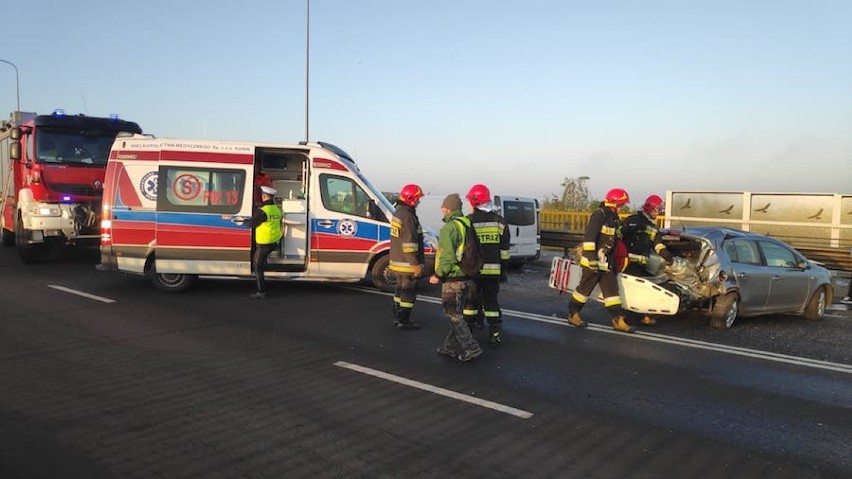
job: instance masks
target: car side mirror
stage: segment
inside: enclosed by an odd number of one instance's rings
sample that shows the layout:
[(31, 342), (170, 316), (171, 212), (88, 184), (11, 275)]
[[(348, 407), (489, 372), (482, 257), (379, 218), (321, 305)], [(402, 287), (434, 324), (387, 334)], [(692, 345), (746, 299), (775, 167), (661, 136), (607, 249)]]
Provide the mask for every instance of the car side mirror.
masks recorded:
[(803, 261), (801, 261), (797, 263), (797, 267), (801, 270), (804, 270), (808, 269), (808, 263)]

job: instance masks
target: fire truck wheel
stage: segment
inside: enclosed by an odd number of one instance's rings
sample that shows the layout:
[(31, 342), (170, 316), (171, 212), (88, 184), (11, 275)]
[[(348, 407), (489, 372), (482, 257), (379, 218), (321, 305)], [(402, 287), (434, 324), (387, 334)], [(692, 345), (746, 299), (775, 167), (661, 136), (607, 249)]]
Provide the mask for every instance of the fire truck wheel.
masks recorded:
[(384, 292), (394, 292), (396, 285), (396, 274), (390, 270), (389, 262), (390, 264), (389, 255), (384, 255), (375, 261), (371, 270), (371, 277), (373, 285), (378, 289)]
[(15, 237), (14, 233), (7, 230), (4, 227), (2, 230), (2, 247), (11, 247), (15, 246)]
[(184, 291), (190, 287), (197, 277), (195, 275), (166, 273), (158, 273), (152, 272), (149, 275), (154, 286), (160, 291), (175, 293)]
[(28, 243), (25, 236), (22, 221), (19, 216), (16, 223), (16, 233), (15, 235), (17, 251), (22, 262), (26, 264), (31, 264), (37, 262), (41, 253), (41, 245)]

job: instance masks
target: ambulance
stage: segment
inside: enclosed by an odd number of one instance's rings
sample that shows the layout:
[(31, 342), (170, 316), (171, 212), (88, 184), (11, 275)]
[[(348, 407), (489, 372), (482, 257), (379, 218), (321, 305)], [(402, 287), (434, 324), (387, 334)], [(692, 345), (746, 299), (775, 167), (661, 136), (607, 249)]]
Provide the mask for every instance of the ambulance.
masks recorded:
[[(390, 220), (395, 207), (362, 175), (351, 156), (336, 146), (324, 142), (293, 144), (265, 144), (241, 142), (164, 139), (142, 134), (120, 134), (111, 149), (106, 172), (101, 221), (101, 262), (97, 269), (147, 275), (158, 289), (169, 292), (185, 291), (198, 277), (249, 277), (253, 274), (251, 262), (253, 247), (252, 229), (247, 225), (255, 204), (256, 179), (264, 173), (277, 191), (274, 200), (282, 212), (282, 239), (277, 250), (269, 255), (266, 279), (348, 282), (370, 281), (382, 291), (392, 291), (396, 278), (389, 268)], [(438, 238), (427, 232), (424, 241), (428, 270), (433, 267)]]

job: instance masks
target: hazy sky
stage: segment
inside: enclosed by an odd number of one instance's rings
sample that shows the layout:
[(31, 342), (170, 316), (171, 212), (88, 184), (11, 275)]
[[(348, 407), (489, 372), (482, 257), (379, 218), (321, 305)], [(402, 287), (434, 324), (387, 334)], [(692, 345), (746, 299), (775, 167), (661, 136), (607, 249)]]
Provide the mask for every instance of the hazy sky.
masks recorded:
[[(625, 187), (635, 203), (668, 189), (825, 192), (852, 193), (852, 0), (575, 1), (571, 0), (310, 0), (310, 139), (332, 142), (349, 151), (376, 186), (389, 191), (415, 181), (432, 193), (463, 192), (479, 181), (502, 193), (542, 197), (560, 193), (563, 177), (588, 176), (591, 193), (600, 198), (609, 187)], [(19, 67), (22, 110), (48, 114), (56, 108), (99, 116), (117, 113), (157, 136), (295, 143), (305, 139), (306, 0), (200, 1), (42, 0), (4, 3), (1, 56)], [(15, 110), (15, 73), (10, 66), (0, 63), (0, 115)]]

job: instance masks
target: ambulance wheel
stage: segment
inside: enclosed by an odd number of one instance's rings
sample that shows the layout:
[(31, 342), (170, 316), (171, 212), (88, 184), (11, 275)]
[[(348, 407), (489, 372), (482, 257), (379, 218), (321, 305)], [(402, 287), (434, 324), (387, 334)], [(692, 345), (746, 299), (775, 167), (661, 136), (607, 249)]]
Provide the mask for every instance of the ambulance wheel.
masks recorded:
[(175, 293), (184, 291), (189, 288), (192, 283), (198, 278), (194, 275), (171, 273), (159, 273), (153, 272), (149, 275), (154, 286), (161, 291)]
[(386, 292), (394, 292), (397, 280), (396, 275), (393, 271), (390, 270), (389, 263), (390, 265), (389, 255), (384, 255), (375, 261), (371, 270), (371, 279), (374, 286), (381, 291)]
[(716, 329), (722, 330), (729, 329), (733, 324), (738, 314), (739, 299), (736, 292), (730, 292), (716, 298), (711, 311), (710, 326)]

